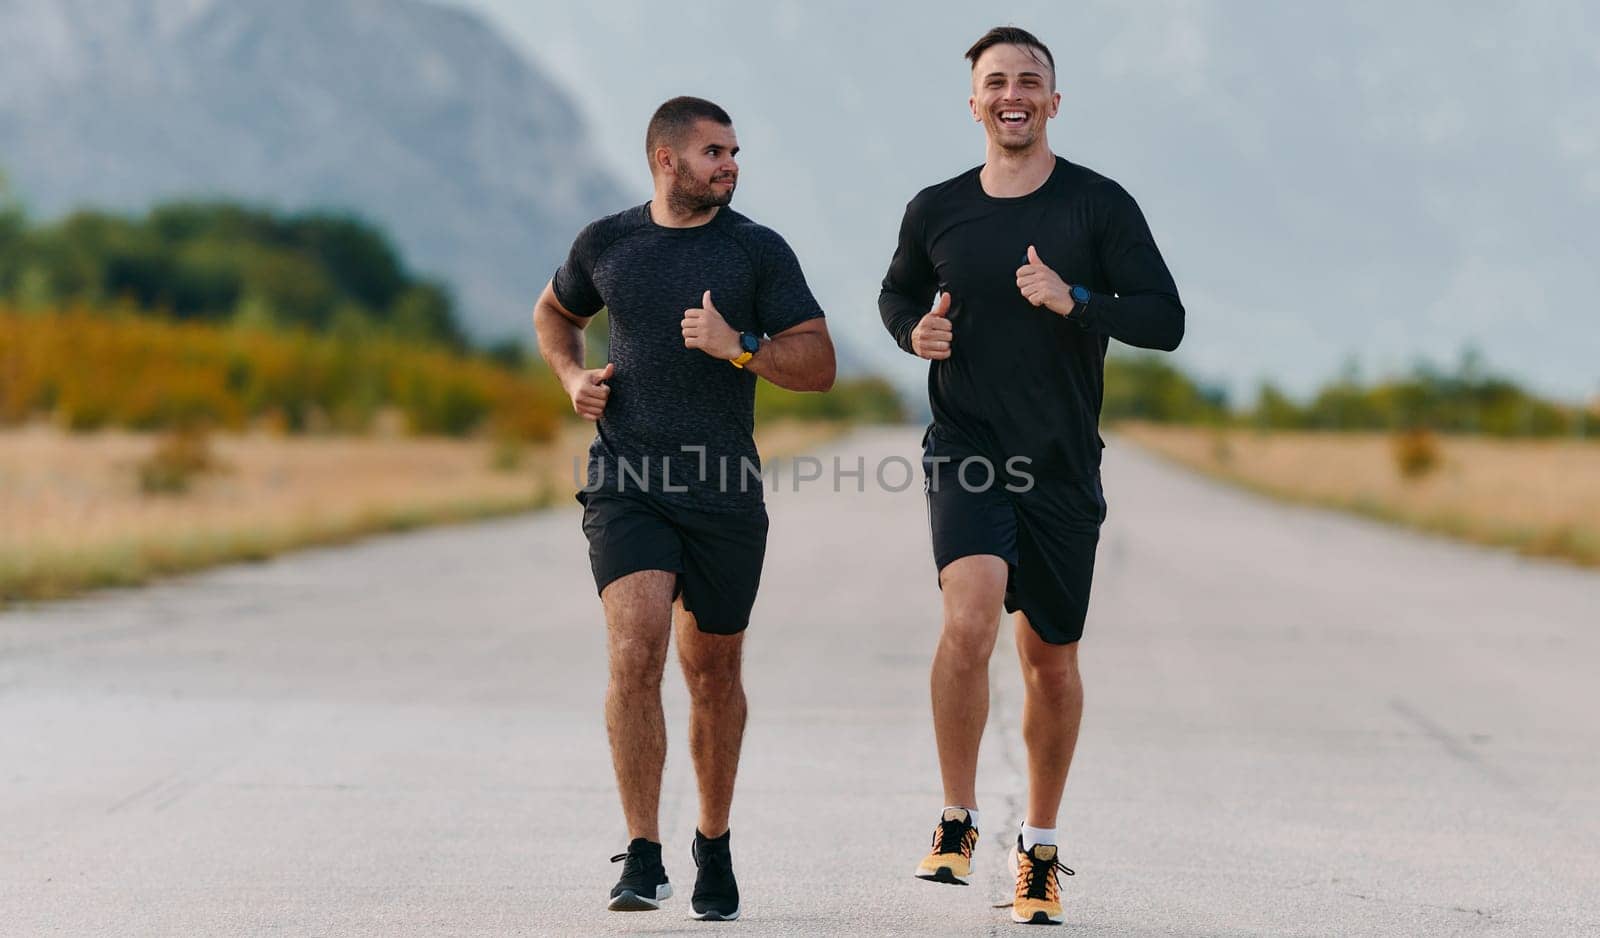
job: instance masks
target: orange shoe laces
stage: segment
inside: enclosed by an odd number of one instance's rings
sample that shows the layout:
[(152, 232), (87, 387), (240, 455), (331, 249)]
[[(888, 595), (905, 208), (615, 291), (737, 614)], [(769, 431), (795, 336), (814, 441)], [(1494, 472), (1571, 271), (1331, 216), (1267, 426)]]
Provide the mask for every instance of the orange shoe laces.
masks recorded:
[(1018, 874), (1016, 898), (1042, 900), (1049, 902), (1058, 901), (1060, 888), (1058, 878), (1055, 874), (1058, 870), (1068, 876), (1076, 875), (1074, 871), (1061, 863), (1058, 856), (1046, 863), (1036, 863), (1030, 853), (1018, 852)]

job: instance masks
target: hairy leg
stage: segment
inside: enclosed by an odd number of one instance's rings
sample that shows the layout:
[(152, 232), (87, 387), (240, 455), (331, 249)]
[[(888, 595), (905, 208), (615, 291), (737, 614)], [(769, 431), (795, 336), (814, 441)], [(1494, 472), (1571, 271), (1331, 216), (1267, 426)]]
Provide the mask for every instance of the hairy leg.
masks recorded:
[(609, 659), (609, 676), (605, 704), (606, 723), (621, 802), (630, 837), (660, 842), (658, 813), (666, 744), (660, 687), (671, 629), (671, 605), (677, 574), (665, 571), (646, 570), (624, 576), (607, 585), (601, 595), (607, 622)]
[(708, 837), (717, 837), (728, 830), (730, 809), (748, 707), (741, 680), (743, 634), (723, 635), (700, 632), (694, 616), (679, 603), (675, 615), (678, 654), (691, 700), (689, 741), (700, 795), (699, 831)]

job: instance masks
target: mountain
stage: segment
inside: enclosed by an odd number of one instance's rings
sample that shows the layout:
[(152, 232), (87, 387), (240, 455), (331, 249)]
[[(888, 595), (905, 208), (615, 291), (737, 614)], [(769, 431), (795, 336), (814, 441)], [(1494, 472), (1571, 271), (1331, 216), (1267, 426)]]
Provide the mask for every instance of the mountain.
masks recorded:
[(583, 223), (622, 207), (630, 198), (597, 160), (579, 106), (474, 13), (410, 0), (0, 0), (0, 165), (33, 217), (52, 217), (82, 205), (136, 211), (165, 198), (217, 195), (287, 209), (319, 207), (350, 211), (385, 227), (416, 271), (442, 277), (454, 286), (464, 324), (480, 338), (529, 333), (528, 316), (533, 300)]

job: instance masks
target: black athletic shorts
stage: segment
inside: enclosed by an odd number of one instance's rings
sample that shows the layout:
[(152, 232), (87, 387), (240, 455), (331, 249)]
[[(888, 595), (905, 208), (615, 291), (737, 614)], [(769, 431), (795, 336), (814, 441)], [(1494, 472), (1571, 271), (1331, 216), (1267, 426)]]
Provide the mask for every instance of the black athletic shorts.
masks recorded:
[(617, 578), (647, 569), (678, 573), (675, 597), (681, 595), (686, 609), (695, 615), (699, 630), (706, 633), (735, 634), (746, 629), (758, 589), (765, 554), (768, 520), (765, 508), (731, 513), (700, 512), (676, 507), (643, 492), (600, 491), (576, 494), (584, 509), (582, 526), (589, 543), (590, 562), (598, 593)]
[(1084, 482), (1034, 477), (1029, 491), (1009, 492), (1005, 486), (1022, 487), (1028, 480), (1008, 472), (1004, 463), (995, 466), (992, 483), (984, 485), (990, 474), (981, 462), (962, 465), (968, 459), (982, 459), (972, 451), (937, 437), (931, 428), (924, 439), (925, 486), (936, 569), (940, 570), (960, 557), (987, 554), (1002, 557), (1009, 567), (1004, 606), (1007, 612), (1023, 611), (1039, 637), (1049, 644), (1069, 644), (1082, 638), (1088, 606), (1100, 526), (1106, 516), (1106, 504), (1098, 477)]

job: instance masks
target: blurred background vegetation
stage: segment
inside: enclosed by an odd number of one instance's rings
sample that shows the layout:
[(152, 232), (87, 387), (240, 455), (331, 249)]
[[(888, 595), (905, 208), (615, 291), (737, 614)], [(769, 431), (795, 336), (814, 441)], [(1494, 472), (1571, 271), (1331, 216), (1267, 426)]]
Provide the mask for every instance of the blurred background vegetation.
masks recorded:
[[(34, 224), (0, 181), (0, 428), (24, 428), (0, 438), (0, 504), (11, 527), (0, 540), (0, 601), (60, 595), (377, 531), (526, 510), (563, 501), (569, 452), (581, 452), (590, 435), (528, 339), (474, 343), (446, 284), (411, 271), (386, 232), (354, 216), (323, 212), (289, 214), (227, 201), (177, 201), (131, 216), (89, 210)], [(1118, 348), (1107, 360), (1104, 417), (1134, 442), (1202, 471), (1264, 491), (1549, 556), (1600, 564), (1600, 528), (1581, 507), (1594, 466), (1588, 446), (1544, 451), (1526, 440), (1595, 437), (1600, 421), (1592, 406), (1543, 399), (1490, 370), (1471, 349), (1449, 370), (1421, 363), (1406, 375), (1366, 381), (1354, 364), (1310, 397), (1296, 400), (1268, 383), (1243, 404), (1164, 357)], [(817, 444), (852, 422), (900, 422), (925, 414), (925, 400), (903, 398), (886, 378), (856, 375), (825, 394), (793, 394), (764, 381), (757, 385), (758, 435), (770, 455), (789, 455)], [(586, 332), (590, 366), (606, 361), (604, 311)], [(1533, 478), (1554, 503), (1503, 494)]]
[[(568, 504), (577, 462), (591, 435), (529, 339), (476, 343), (464, 326), (451, 288), (409, 269), (387, 232), (355, 216), (324, 212), (290, 214), (222, 200), (164, 202), (137, 216), (82, 210), (48, 223), (32, 223), (0, 181), (0, 432), (0, 564), (0, 602), (57, 597), (241, 559), (261, 559), (307, 544), (338, 543), (364, 534)], [(902, 421), (906, 413), (892, 385), (874, 377), (843, 379), (829, 395), (794, 393), (760, 383), (757, 436), (768, 456), (792, 455), (836, 434), (851, 421)], [(587, 330), (592, 356), (605, 357), (604, 319)]]
[(1171, 363), (1170, 359), (1149, 354), (1113, 352), (1107, 360), (1104, 417), (1109, 422), (1131, 419), (1166, 424), (1191, 424), (1291, 430), (1403, 431), (1420, 429), (1511, 438), (1600, 437), (1600, 416), (1594, 404), (1554, 402), (1529, 392), (1510, 379), (1488, 371), (1479, 352), (1467, 348), (1454, 368), (1444, 369), (1425, 362), (1416, 364), (1407, 375), (1365, 381), (1354, 363), (1306, 400), (1295, 400), (1270, 382), (1260, 385), (1254, 400), (1243, 406), (1233, 405), (1225, 389), (1193, 378)]
[[(263, 427), (290, 432), (368, 432), (387, 413), (401, 416), (406, 433), (460, 436), (481, 432), (533, 441), (549, 440), (571, 411), (563, 392), (530, 347), (511, 339), (476, 348), (467, 340), (446, 285), (411, 273), (382, 231), (353, 217), (321, 213), (286, 215), (224, 201), (167, 203), (138, 218), (82, 210), (51, 224), (30, 225), (17, 204), (0, 195), (0, 422), (14, 425), (45, 414), (69, 429), (160, 429), (197, 423), (234, 430)], [(899, 397), (883, 379), (846, 379), (829, 395), (800, 395), (762, 383), (757, 408), (762, 419), (897, 421), (905, 416)], [(590, 342), (604, 355), (604, 321), (590, 327)]]
[[(386, 414), (398, 414), (407, 433), (461, 436), (481, 432), (533, 441), (548, 440), (571, 409), (531, 347), (513, 339), (475, 347), (460, 323), (449, 286), (410, 271), (384, 232), (354, 216), (318, 212), (286, 214), (226, 201), (179, 201), (158, 205), (139, 217), (83, 210), (47, 224), (32, 224), (0, 178), (0, 421), (12, 425), (43, 414), (74, 430), (114, 427), (156, 429), (199, 421), (222, 428), (270, 427), (287, 431), (367, 432)], [(1299, 430), (1427, 430), (1505, 437), (1594, 437), (1600, 430), (1594, 406), (1546, 400), (1488, 369), (1480, 353), (1468, 348), (1451, 369), (1421, 362), (1405, 375), (1364, 381), (1355, 363), (1307, 399), (1297, 400), (1268, 382), (1246, 403), (1231, 401), (1226, 389), (1188, 375), (1167, 357), (1114, 350), (1107, 363), (1104, 419)], [(908, 405), (883, 378), (845, 378), (829, 395), (797, 395), (762, 382), (758, 394), (759, 418), (889, 422), (907, 419)], [(589, 331), (592, 362), (604, 361), (604, 315)]]

